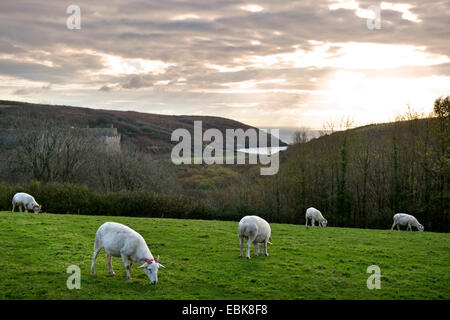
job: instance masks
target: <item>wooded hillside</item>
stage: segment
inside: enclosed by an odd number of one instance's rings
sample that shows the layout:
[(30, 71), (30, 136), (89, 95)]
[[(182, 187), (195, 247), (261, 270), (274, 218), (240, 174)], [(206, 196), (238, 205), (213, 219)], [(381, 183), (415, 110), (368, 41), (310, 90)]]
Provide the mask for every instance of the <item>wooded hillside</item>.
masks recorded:
[(261, 185), (258, 189), (248, 184), (241, 196), (242, 201), (252, 207), (255, 212), (259, 211), (272, 218), (295, 223), (304, 223), (305, 210), (312, 206), (322, 211), (331, 226), (386, 228), (392, 226), (392, 216), (399, 212), (414, 214), (428, 230), (449, 231), (449, 191), (450, 163), (449, 152), (450, 126), (448, 110), (436, 118), (414, 119), (392, 123), (367, 126), (335, 133), (291, 146), (286, 153), (278, 175), (259, 180)]

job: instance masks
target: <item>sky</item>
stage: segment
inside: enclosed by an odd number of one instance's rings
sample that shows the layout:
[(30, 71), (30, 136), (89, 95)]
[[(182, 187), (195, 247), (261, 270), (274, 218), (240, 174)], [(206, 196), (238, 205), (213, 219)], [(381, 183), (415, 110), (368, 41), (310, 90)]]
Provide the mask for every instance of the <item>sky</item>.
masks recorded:
[[(166, 0), (115, 0), (27, 1), (0, 1), (0, 99), (110, 109), (181, 115), (208, 115), (226, 117), (258, 127), (297, 127), (320, 129), (327, 123), (350, 117), (357, 125), (390, 121), (406, 111), (409, 104), (413, 109), (429, 114), (436, 98), (450, 94), (450, 1), (412, 0), (396, 2), (342, 0), (268, 1)], [(80, 29), (69, 29), (74, 22), (74, 11), (66, 11), (71, 4), (80, 8)], [(376, 11), (380, 15), (374, 20)]]

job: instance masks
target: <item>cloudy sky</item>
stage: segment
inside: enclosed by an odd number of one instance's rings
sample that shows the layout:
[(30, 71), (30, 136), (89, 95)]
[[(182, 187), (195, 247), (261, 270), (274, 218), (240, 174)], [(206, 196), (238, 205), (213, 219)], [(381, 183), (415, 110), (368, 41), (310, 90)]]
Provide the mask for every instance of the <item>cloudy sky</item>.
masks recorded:
[[(395, 2), (340, 0), (275, 1), (197, 0), (143, 0), (27, 1), (0, 1), (0, 99), (170, 114), (187, 114), (223, 116), (261, 127), (300, 127), (321, 128), (324, 122), (350, 116), (359, 124), (393, 120), (397, 114), (405, 112), (408, 103), (415, 109), (429, 112), (436, 97), (450, 94), (450, 2), (416, 0)], [(77, 5), (81, 11), (81, 29), (71, 29), (67, 27), (69, 5)], [(380, 13), (381, 28), (374, 28), (374, 13), (378, 9)]]

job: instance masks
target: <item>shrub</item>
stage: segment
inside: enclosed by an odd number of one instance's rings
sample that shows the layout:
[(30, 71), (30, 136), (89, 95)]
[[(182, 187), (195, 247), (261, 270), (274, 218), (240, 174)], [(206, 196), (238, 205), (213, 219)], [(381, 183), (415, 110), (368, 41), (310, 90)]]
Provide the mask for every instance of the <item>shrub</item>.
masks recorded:
[(104, 215), (114, 216), (154, 217), (177, 218), (204, 219), (217, 219), (218, 217), (216, 210), (197, 201), (181, 197), (159, 195), (148, 192), (116, 192), (102, 193), (82, 185), (73, 184), (51, 183), (45, 184), (38, 182), (33, 182), (23, 185), (18, 184), (14, 185), (9, 185), (5, 183), (0, 183), (0, 210), (11, 210), (11, 201), (14, 194), (18, 192), (25, 192), (34, 196), (37, 202), (43, 206), (43, 211), (60, 214)]

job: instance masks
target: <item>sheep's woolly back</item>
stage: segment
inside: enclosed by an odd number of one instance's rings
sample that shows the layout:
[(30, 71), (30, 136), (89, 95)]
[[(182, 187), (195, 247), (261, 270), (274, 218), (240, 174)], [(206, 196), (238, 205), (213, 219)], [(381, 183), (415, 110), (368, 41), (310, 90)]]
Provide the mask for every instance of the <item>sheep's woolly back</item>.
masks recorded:
[(305, 213), (306, 218), (313, 218), (320, 221), (326, 220), (323, 216), (320, 211), (315, 208), (311, 207), (306, 210), (306, 215)]
[(404, 225), (409, 223), (410, 225), (418, 227), (420, 225), (421, 225), (418, 220), (414, 216), (404, 213), (398, 213), (394, 215), (394, 220), (395, 222), (401, 224), (399, 225)]
[(142, 259), (154, 259), (143, 237), (136, 231), (122, 224), (113, 222), (106, 222), (98, 228), (96, 235), (96, 241), (100, 241), (102, 246), (104, 246), (106, 252), (110, 250), (114, 252), (125, 249), (132, 258), (133, 261), (139, 261)]
[(240, 220), (238, 228), (238, 233), (239, 237), (248, 237), (253, 234), (257, 238), (256, 241), (261, 242), (268, 241), (271, 237), (271, 229), (269, 223), (265, 220), (260, 217), (256, 216), (245, 216)]

